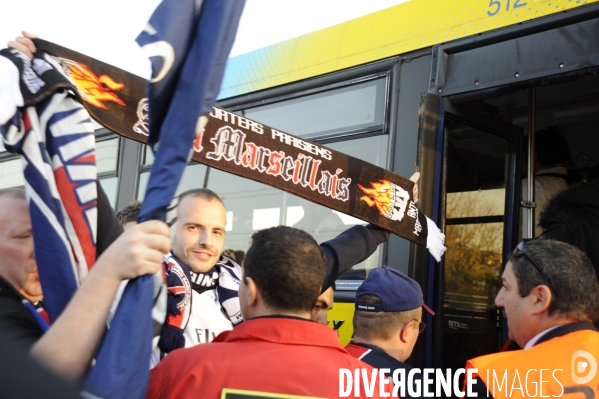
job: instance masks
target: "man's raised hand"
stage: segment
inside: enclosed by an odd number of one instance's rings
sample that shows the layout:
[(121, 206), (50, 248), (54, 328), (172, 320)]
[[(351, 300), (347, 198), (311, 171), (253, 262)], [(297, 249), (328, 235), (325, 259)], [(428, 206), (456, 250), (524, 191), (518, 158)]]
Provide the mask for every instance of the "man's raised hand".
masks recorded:
[(37, 50), (36, 47), (31, 39), (38, 38), (36, 36), (24, 31), (22, 31), (23, 36), (19, 36), (14, 40), (7, 43), (8, 47), (13, 48), (20, 51), (24, 54), (31, 59), (33, 59), (34, 54)]
[(415, 172), (409, 179), (415, 183), (412, 194), (413, 194), (413, 201), (416, 205), (417, 204), (419, 199), (418, 196), (418, 185), (417, 183), (419, 179), (420, 175), (420, 173), (419, 172)]

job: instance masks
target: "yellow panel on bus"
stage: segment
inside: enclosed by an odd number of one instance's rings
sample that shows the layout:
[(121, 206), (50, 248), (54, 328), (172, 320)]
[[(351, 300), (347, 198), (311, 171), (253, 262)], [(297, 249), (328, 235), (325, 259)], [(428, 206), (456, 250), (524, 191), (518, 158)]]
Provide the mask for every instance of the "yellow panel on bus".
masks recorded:
[(485, 32), (597, 2), (598, 0), (461, 0), (454, 1), (439, 0), (409, 0), (395, 6), (352, 20), (229, 59), (219, 98), (227, 98), (316, 76), (382, 59), (453, 40)]

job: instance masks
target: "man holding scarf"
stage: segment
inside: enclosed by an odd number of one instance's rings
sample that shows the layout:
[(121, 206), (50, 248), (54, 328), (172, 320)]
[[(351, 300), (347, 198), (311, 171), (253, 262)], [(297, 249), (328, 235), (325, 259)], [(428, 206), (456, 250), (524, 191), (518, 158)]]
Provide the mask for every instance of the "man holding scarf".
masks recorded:
[[(173, 245), (171, 255), (167, 256), (168, 274), (167, 282), (169, 294), (168, 316), (160, 337), (159, 344), (152, 357), (153, 367), (167, 353), (175, 349), (210, 342), (223, 331), (227, 331), (243, 321), (239, 306), (238, 291), (240, 282), (241, 268), (234, 260), (221, 255), (224, 245), (226, 218), (226, 208), (217, 194), (207, 189), (195, 189), (180, 194), (176, 221), (172, 227)], [(326, 275), (322, 288), (322, 292), (326, 291), (342, 273), (369, 257), (376, 249), (379, 244), (387, 240), (388, 232), (373, 225), (362, 226), (358, 225), (347, 230), (335, 238), (320, 245), (326, 260)], [(420, 174), (415, 174), (412, 179), (417, 180)], [(417, 199), (417, 185), (413, 195)]]

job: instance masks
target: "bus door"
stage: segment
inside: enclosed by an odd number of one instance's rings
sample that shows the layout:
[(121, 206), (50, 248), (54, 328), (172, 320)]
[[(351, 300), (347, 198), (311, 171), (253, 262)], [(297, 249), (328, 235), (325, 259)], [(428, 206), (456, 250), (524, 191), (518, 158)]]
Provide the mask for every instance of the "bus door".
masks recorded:
[(494, 305), (495, 296), (501, 286), (501, 272), (509, 251), (517, 244), (520, 189), (520, 163), (523, 135), (522, 129), (504, 120), (486, 115), (480, 111), (454, 104), (448, 100), (432, 94), (422, 94), (419, 123), (420, 144), (418, 161), (421, 173), (421, 209), (445, 231), (447, 250), (441, 262), (437, 262), (422, 249), (415, 248), (412, 273), (422, 286), (426, 303), (433, 305), (436, 314), (433, 318), (427, 314), (425, 336), (420, 338), (412, 362), (420, 366), (440, 368), (463, 368), (467, 359), (497, 351), (505, 339), (501, 313)]

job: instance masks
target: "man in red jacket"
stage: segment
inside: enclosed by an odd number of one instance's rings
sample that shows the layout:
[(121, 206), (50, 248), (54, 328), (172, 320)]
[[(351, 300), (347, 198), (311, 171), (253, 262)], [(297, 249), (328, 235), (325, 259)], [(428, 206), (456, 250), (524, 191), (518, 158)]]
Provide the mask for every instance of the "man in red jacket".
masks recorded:
[[(325, 275), (325, 259), (316, 241), (307, 233), (290, 227), (280, 226), (254, 233), (252, 243), (244, 259), (242, 281), (239, 288), (239, 296), (244, 322), (233, 329), (222, 333), (211, 343), (173, 351), (151, 373), (147, 398), (210, 398), (270, 397), (281, 397), (291, 395), (325, 398), (340, 397), (347, 381), (340, 387), (340, 369), (348, 369), (353, 376), (356, 369), (365, 369), (368, 379), (366, 388), (360, 380), (360, 397), (379, 398), (381, 385), (387, 393), (391, 393), (392, 385), (378, 376), (371, 367), (349, 355), (342, 347), (335, 332), (323, 325), (310, 320), (311, 311), (318, 297)], [(356, 392), (352, 383), (351, 397)]]

